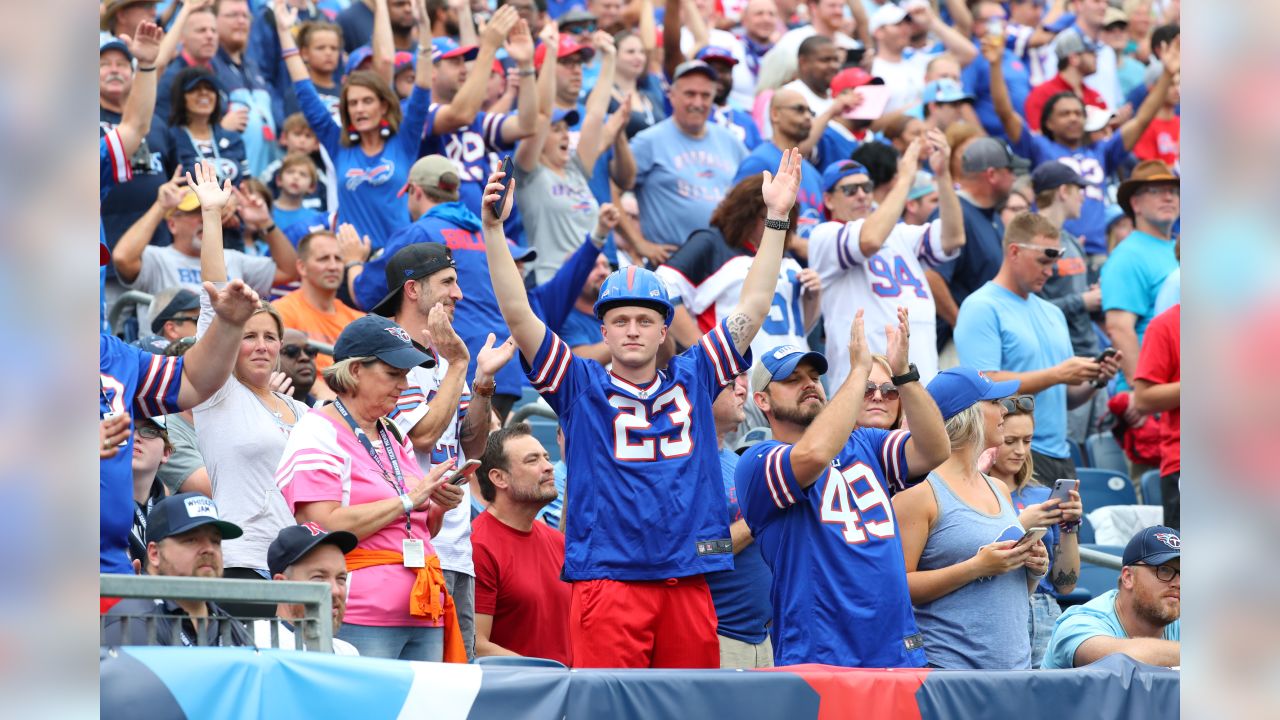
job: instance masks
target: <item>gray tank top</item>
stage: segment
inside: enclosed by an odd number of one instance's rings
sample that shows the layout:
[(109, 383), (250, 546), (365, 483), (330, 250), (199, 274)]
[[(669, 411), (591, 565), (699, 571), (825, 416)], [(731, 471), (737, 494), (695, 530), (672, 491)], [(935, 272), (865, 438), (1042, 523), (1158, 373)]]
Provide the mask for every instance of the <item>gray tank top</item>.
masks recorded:
[[(1027, 669), (1030, 664), (1030, 645), (1028, 633), (1029, 596), (1025, 571), (1015, 570), (999, 576), (977, 580), (931, 602), (914, 606), (917, 624), (924, 637), (926, 655), (930, 665), (951, 669)], [(930, 473), (927, 480), (937, 500), (938, 515), (918, 563), (918, 570), (932, 570), (952, 566), (973, 557), (981, 546), (994, 542), (1007, 527), (1018, 524), (1018, 518), (1005, 492), (989, 477), (984, 477), (999, 501), (1000, 512), (993, 516), (979, 511), (955, 495), (938, 475)]]

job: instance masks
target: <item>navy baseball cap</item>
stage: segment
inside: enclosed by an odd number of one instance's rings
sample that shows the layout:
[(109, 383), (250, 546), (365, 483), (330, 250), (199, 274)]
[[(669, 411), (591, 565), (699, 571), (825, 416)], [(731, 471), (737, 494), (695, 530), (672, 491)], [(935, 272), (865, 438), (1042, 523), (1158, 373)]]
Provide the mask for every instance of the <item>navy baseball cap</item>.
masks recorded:
[(334, 362), (356, 357), (374, 357), (398, 369), (409, 369), (419, 366), (431, 357), (417, 348), (406, 331), (390, 319), (374, 314), (370, 314), (349, 323), (342, 331), (334, 346)]
[(975, 370), (965, 367), (955, 367), (940, 372), (931, 380), (926, 388), (938, 406), (945, 421), (983, 400), (997, 400), (1017, 394), (1021, 382), (1014, 380), (995, 382)]
[(163, 301), (165, 294), (169, 296), (163, 307), (157, 308), (151, 320), (150, 328), (153, 333), (158, 335), (163, 327), (165, 322), (173, 319), (178, 313), (186, 311), (199, 310), (200, 306), (200, 300), (198, 295), (189, 289), (180, 287), (174, 292), (163, 292), (155, 298)]
[(1140, 563), (1153, 566), (1158, 566), (1174, 559), (1180, 558), (1181, 543), (1178, 531), (1166, 526), (1152, 526), (1139, 531), (1126, 545), (1122, 558), (1123, 565), (1128, 566)]
[(1033, 191), (1037, 194), (1047, 190), (1052, 190), (1065, 185), (1074, 185), (1083, 188), (1089, 185), (1076, 171), (1060, 161), (1054, 160), (1040, 164), (1031, 174)]
[(212, 499), (200, 493), (189, 492), (174, 495), (163, 499), (156, 503), (147, 515), (146, 536), (146, 543), (157, 542), (166, 538), (185, 533), (198, 527), (211, 524), (218, 528), (224, 540), (238, 538), (243, 534), (243, 530), (237, 525), (220, 519), (216, 505)]
[(508, 245), (511, 253), (514, 260), (519, 261), (534, 261), (537, 257), (536, 249), (530, 246), (524, 246), (516, 244), (508, 240)]
[(309, 522), (282, 528), (269, 547), (267, 559), (268, 569), (272, 575), (283, 573), (286, 568), (296, 563), (320, 544), (326, 543), (336, 545), (344, 555), (355, 549), (358, 543), (357, 537), (348, 531), (327, 531), (315, 523)]
[(811, 362), (820, 374), (826, 374), (828, 366), (825, 356), (818, 352), (804, 349), (791, 345), (784, 345), (764, 353), (751, 372), (751, 385), (753, 391), (763, 391), (771, 381), (785, 379), (793, 373), (800, 362), (807, 360)]
[(840, 160), (827, 166), (822, 175), (822, 186), (824, 192), (830, 192), (839, 180), (847, 176), (861, 174), (870, 175), (864, 165), (852, 160)]
[(374, 314), (386, 317), (394, 317), (399, 307), (399, 302), (405, 281), (422, 279), (442, 270), (456, 267), (448, 247), (442, 243), (428, 242), (421, 242), (407, 245), (394, 253), (385, 266), (385, 278), (389, 293), (370, 310)]
[(728, 49), (712, 45), (708, 45), (699, 50), (695, 55), (695, 59), (703, 61), (715, 60), (725, 62), (733, 66), (739, 62)]
[(100, 55), (108, 51), (113, 50), (123, 53), (128, 60), (132, 61), (133, 57), (127, 45), (117, 37), (104, 35), (100, 39)]
[(217, 93), (222, 93), (223, 91), (221, 84), (213, 73), (205, 71), (201, 72), (188, 73), (185, 78), (181, 89), (184, 93), (189, 92), (202, 84), (207, 85)]

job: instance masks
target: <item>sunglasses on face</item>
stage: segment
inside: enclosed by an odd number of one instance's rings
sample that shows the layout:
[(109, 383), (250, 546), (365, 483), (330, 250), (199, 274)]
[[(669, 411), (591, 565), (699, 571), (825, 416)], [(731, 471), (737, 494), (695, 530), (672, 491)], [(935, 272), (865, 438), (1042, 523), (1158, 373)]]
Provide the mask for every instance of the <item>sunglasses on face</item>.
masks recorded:
[(1049, 259), (1056, 259), (1064, 256), (1064, 250), (1060, 248), (1055, 248), (1029, 244), (1025, 243), (1013, 243), (1018, 247), (1039, 252)]
[(168, 319), (172, 322), (179, 324), (189, 322), (193, 322), (193, 323), (198, 321), (198, 317), (194, 316), (177, 315)]
[(300, 345), (286, 345), (281, 348), (281, 354), (290, 359), (296, 359), (301, 355), (306, 354), (309, 358), (314, 357), (314, 352), (308, 347)]
[(564, 27), (563, 26), (560, 31), (571, 34), (575, 34), (594, 33), (597, 29), (597, 25), (594, 21), (589, 23), (575, 24)]
[(845, 197), (851, 197), (855, 195), (860, 191), (869, 195), (872, 193), (875, 186), (873, 181), (868, 180), (860, 183), (851, 183), (837, 186), (836, 189), (840, 191)]
[(161, 438), (163, 431), (156, 427), (151, 425), (140, 425), (135, 430), (136, 435), (140, 438), (145, 439), (154, 439)]
[(883, 399), (890, 401), (898, 399), (900, 392), (898, 388), (891, 383), (885, 383), (880, 385), (867, 381), (865, 389), (864, 400), (871, 400), (875, 395), (878, 390)]
[(1002, 399), (1001, 403), (1005, 409), (1010, 414), (1019, 413), (1030, 414), (1034, 412), (1035, 404), (1033, 395), (1019, 395)]

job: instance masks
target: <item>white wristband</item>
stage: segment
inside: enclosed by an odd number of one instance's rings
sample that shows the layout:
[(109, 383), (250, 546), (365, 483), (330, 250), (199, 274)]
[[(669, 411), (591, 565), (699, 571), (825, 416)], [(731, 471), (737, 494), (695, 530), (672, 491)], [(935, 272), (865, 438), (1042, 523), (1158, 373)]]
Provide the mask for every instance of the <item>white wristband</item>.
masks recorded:
[(404, 512), (407, 514), (411, 513), (413, 509), (413, 504), (408, 494), (401, 494), (399, 497), (404, 509)]

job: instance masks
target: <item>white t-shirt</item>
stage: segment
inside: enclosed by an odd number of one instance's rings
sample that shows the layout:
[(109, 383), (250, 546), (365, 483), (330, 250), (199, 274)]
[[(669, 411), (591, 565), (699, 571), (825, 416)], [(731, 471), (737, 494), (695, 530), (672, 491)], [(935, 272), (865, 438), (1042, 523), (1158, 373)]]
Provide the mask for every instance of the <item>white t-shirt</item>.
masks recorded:
[[(443, 569), (461, 572), (474, 577), (471, 540), (471, 497), (469, 483), (461, 485), (465, 495), (458, 506), (444, 515), (440, 532), (431, 539)], [(448, 361), (437, 355), (435, 368), (414, 367), (407, 375), (409, 386), (402, 394), (397, 406), (388, 416), (406, 437), (417, 423), (426, 416), (448, 369)], [(466, 461), (458, 440), (458, 432), (469, 405), (471, 394), (465, 381), (457, 410), (448, 409), (454, 415), (431, 451), (415, 447), (414, 455), (423, 473), (428, 473), (434, 464), (456, 457), (458, 468)], [(439, 407), (436, 412), (447, 410)]]
[[(803, 95), (810, 108), (815, 115), (819, 115), (827, 110), (834, 101), (830, 96), (829, 91), (826, 95), (821, 96), (816, 93), (807, 85), (802, 81), (797, 79), (784, 86), (784, 89), (789, 89), (794, 90)], [(833, 123), (833, 125), (838, 125), (838, 123)]]
[(872, 76), (881, 77), (890, 91), (890, 98), (885, 110), (886, 114), (898, 110), (902, 110), (919, 105), (923, 99), (924, 80), (928, 64), (936, 54), (906, 47), (900, 61), (889, 61), (878, 55), (874, 58), (871, 72)]
[[(202, 279), (200, 258), (183, 254), (171, 245), (163, 247), (149, 245), (143, 249), (141, 265), (138, 276), (130, 283), (124, 283), (125, 287), (154, 295), (167, 288), (182, 285), (198, 293), (202, 293)], [(239, 251), (228, 249), (223, 251), (228, 279), (241, 279), (263, 297), (268, 297), (275, 277), (275, 262), (269, 257), (249, 256)], [(140, 327), (149, 330), (150, 326), (149, 309), (140, 305), (138, 309)]]
[[(293, 631), (282, 621), (277, 623), (278, 629), (278, 645), (273, 647), (271, 643), (271, 621), (264, 619), (260, 619), (253, 622), (252, 629), (255, 645), (260, 649), (298, 650)], [(346, 641), (333, 637), (332, 642), (333, 653), (338, 656), (360, 656), (357, 648)]]
[(809, 256), (811, 267), (819, 273), (823, 288), (821, 304), (828, 343), (827, 348), (829, 390), (834, 394), (849, 373), (848, 341), (851, 325), (857, 310), (863, 309), (868, 348), (875, 353), (886, 353), (887, 347), (884, 326), (897, 324), (896, 314), (899, 304), (908, 308), (910, 321), (910, 361), (916, 364), (923, 382), (927, 382), (937, 373), (936, 318), (935, 302), (921, 263), (931, 268), (960, 256), (960, 247), (948, 255), (941, 249), (942, 225), (940, 218), (926, 225), (910, 225), (900, 222), (893, 228), (881, 249), (870, 258), (865, 257), (859, 247), (860, 233), (865, 220), (824, 223), (813, 230), (810, 236)]
[[(798, 70), (798, 50), (803, 41), (817, 33), (812, 25), (803, 25), (786, 32), (761, 60), (760, 69), (756, 89), (775, 89), (795, 78)], [(837, 32), (833, 38), (838, 47), (849, 49), (862, 48), (861, 43), (842, 32)]]

